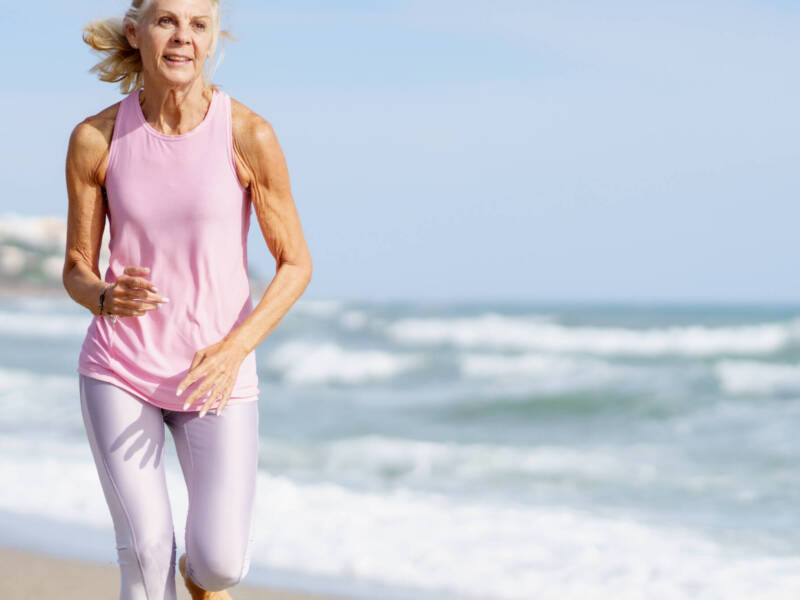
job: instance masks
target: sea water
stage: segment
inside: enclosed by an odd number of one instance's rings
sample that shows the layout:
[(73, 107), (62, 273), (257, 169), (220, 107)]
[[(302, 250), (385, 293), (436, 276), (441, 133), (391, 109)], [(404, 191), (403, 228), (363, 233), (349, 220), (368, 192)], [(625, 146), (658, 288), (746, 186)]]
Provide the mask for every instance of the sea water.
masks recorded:
[[(472, 303), (383, 303), (300, 300), (256, 351), (260, 384), (260, 453), (250, 570), (243, 582), (332, 592), (359, 598), (532, 599), (800, 598), (800, 307), (783, 306)], [(78, 394), (77, 358), (91, 315), (68, 298), (0, 298), (0, 543), (116, 563), (113, 529), (83, 427)], [(168, 432), (166, 467), (179, 550), (183, 548), (186, 490)]]

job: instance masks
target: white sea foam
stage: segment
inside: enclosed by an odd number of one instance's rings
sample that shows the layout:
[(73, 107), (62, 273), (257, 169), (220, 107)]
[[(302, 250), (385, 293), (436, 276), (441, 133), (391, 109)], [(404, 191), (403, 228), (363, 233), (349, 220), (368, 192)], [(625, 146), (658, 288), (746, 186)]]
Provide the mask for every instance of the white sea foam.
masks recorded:
[(350, 350), (328, 341), (294, 341), (285, 343), (270, 354), (263, 363), (265, 367), (281, 376), (284, 381), (297, 384), (341, 383), (356, 384), (376, 380), (389, 379), (418, 365), (421, 360), (420, 356), (409, 354), (400, 354), (378, 350)]
[(508, 600), (601, 598), (642, 599), (788, 597), (800, 591), (800, 557), (773, 559), (736, 552), (693, 532), (646, 524), (620, 517), (602, 517), (567, 508), (469, 503), (454, 504), (449, 498), (400, 490), (383, 495), (358, 493), (333, 485), (300, 486), (282, 477), (267, 481), (273, 499), (268, 508), (259, 504), (257, 520), (269, 535), (255, 541), (253, 563), (307, 571), (321, 575), (336, 576), (345, 573), (361, 580), (414, 587), (433, 592), (446, 591)]
[(29, 428), (49, 429), (55, 425), (56, 432), (61, 426), (74, 427), (80, 423), (81, 416), (78, 402), (79, 398), (78, 375), (58, 375), (34, 372), (22, 369), (0, 368), (0, 423), (21, 432)]
[(342, 303), (335, 300), (322, 300), (300, 299), (291, 307), (291, 312), (295, 314), (300, 314), (323, 318), (331, 317), (340, 311), (342, 307)]
[(361, 310), (349, 310), (341, 316), (340, 322), (346, 329), (361, 329), (369, 322), (369, 318), (366, 312)]
[(23, 393), (32, 401), (36, 398), (30, 398), (29, 394), (32, 389), (38, 390), (37, 397), (47, 397), (48, 392), (55, 390), (77, 389), (77, 375), (71, 376), (40, 373), (25, 369), (0, 368), (0, 397), (4, 397), (10, 394)]
[(733, 394), (759, 394), (800, 393), (800, 364), (785, 364), (743, 360), (722, 360), (715, 363), (715, 373), (721, 387), (725, 392)]
[(769, 354), (780, 350), (791, 343), (800, 341), (800, 320), (750, 325), (721, 327), (691, 326), (642, 329), (603, 327), (571, 327), (534, 319), (489, 313), (481, 316), (469, 318), (406, 318), (388, 324), (386, 330), (390, 337), (403, 343), (430, 345), (448, 344), (456, 347), (517, 350), (535, 350), (547, 352), (571, 352), (616, 355), (650, 356), (667, 355), (708, 356), (722, 354)]
[(451, 483), (459, 489), (466, 484), (473, 484), (477, 489), (497, 480), (533, 482), (537, 479), (557, 477), (571, 481), (616, 480), (629, 484), (645, 485), (659, 476), (656, 462), (660, 449), (636, 447), (636, 458), (607, 446), (596, 446), (581, 448), (544, 444), (530, 447), (481, 443), (442, 442), (394, 437), (374, 434), (311, 444), (287, 443), (271, 439), (262, 440), (260, 463), (270, 470), (304, 473), (308, 472), (339, 480), (345, 479), (373, 483), (382, 487), (389, 481), (397, 485), (445, 489)]
[(91, 320), (91, 315), (87, 312), (86, 314), (78, 313), (71, 315), (54, 313), (46, 316), (32, 312), (0, 311), (0, 335), (12, 335), (22, 337), (49, 338), (60, 338), (85, 335)]
[[(486, 503), (399, 488), (381, 492), (358, 491), (332, 483), (300, 483), (288, 477), (259, 472), (253, 525), (252, 568), (278, 569), (384, 585), (398, 585), (438, 593), (470, 594), (504, 600), (603, 598), (670, 600), (689, 597), (703, 599), (796, 598), (800, 592), (800, 556), (773, 557), (731, 543), (718, 543), (698, 532), (635, 521), (623, 516), (603, 516), (569, 508)], [(113, 544), (110, 518), (88, 444), (0, 437), (0, 475), (4, 482), (4, 493), (0, 495), (0, 508), (21, 514), (38, 515), (109, 530), (109, 553)], [(183, 523), (189, 500), (175, 458), (168, 456), (166, 467), (177, 541), (183, 546)], [(555, 454), (539, 456), (543, 467), (557, 471), (566, 464)], [(376, 440), (364, 439), (361, 451), (369, 456)], [(418, 446), (417, 453), (431, 453), (431, 447)]]
[(614, 384), (622, 385), (643, 381), (650, 381), (652, 376), (644, 367), (635, 367), (615, 364), (602, 360), (541, 353), (526, 353), (510, 356), (482, 353), (467, 353), (459, 356), (459, 367), (464, 376), (474, 378), (524, 380), (540, 392), (553, 392)]

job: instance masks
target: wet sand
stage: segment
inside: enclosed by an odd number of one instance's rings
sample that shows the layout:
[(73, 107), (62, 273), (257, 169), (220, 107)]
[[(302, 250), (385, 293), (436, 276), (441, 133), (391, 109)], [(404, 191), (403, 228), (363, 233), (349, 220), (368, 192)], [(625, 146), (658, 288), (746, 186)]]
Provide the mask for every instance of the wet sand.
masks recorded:
[[(16, 600), (110, 600), (119, 597), (119, 572), (117, 564), (100, 564), (52, 556), (18, 549), (0, 548), (0, 598), (12, 598)], [(243, 583), (228, 590), (233, 600), (345, 600), (338, 596), (323, 596), (265, 588), (251, 587)], [(191, 600), (179, 572), (176, 577), (177, 600)]]

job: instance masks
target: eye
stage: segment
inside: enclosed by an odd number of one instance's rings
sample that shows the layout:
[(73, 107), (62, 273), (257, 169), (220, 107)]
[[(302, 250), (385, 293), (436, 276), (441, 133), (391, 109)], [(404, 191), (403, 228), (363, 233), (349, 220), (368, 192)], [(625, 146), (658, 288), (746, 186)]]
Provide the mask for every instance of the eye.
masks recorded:
[(200, 28), (203, 31), (205, 31), (206, 27), (207, 26), (203, 23), (196, 23), (196, 27)]
[(164, 17), (159, 18), (158, 23), (160, 24), (164, 24), (164, 22), (171, 22), (171, 18), (169, 17), (164, 16)]

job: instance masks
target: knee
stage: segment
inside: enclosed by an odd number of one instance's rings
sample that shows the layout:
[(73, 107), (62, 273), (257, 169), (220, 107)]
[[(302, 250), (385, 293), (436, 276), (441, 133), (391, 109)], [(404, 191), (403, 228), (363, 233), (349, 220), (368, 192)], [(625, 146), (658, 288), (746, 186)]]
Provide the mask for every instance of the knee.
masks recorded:
[(206, 591), (221, 591), (237, 585), (243, 577), (244, 569), (241, 561), (232, 556), (211, 555), (207, 553), (200, 552), (188, 555), (187, 568), (187, 573), (194, 582)]

